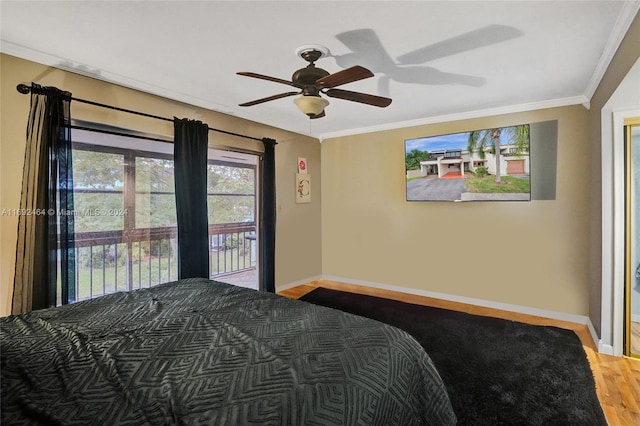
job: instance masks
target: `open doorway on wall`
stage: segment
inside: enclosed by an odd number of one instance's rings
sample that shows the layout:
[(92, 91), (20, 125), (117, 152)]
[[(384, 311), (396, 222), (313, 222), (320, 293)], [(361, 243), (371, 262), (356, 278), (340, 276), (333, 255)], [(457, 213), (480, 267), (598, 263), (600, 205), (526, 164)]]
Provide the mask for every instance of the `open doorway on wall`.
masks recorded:
[(625, 121), (640, 116), (640, 98), (636, 95), (640, 86), (640, 60), (637, 60), (601, 110), (601, 193), (602, 197), (601, 212), (601, 265), (600, 278), (603, 286), (600, 294), (593, 294), (594, 299), (599, 296), (600, 313), (595, 313), (596, 319), (601, 323), (599, 351), (610, 355), (621, 356), (625, 354), (625, 256), (625, 137), (624, 133)]
[(258, 263), (258, 208), (257, 197), (259, 156), (254, 154), (210, 149), (208, 156), (208, 176), (207, 193), (209, 228), (210, 271), (211, 279), (257, 290), (259, 286)]

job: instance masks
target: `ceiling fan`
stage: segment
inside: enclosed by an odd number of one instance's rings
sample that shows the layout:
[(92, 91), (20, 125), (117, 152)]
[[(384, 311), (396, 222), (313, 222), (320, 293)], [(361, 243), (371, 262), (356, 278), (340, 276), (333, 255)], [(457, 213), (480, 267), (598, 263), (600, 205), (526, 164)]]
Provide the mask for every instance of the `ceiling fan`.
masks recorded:
[(294, 100), (299, 109), (312, 119), (320, 118), (325, 116), (324, 108), (330, 103), (320, 95), (321, 93), (331, 97), (381, 107), (385, 107), (392, 103), (392, 99), (369, 94), (335, 88), (338, 86), (375, 76), (370, 70), (358, 65), (331, 74), (325, 70), (315, 66), (315, 62), (320, 58), (328, 55), (328, 49), (318, 45), (306, 45), (296, 49), (296, 54), (308, 62), (307, 66), (294, 72), (290, 81), (251, 72), (238, 72), (239, 75), (261, 79), (288, 85), (300, 89), (300, 91), (290, 91), (240, 104), (242, 107), (250, 106), (294, 95), (302, 95)]

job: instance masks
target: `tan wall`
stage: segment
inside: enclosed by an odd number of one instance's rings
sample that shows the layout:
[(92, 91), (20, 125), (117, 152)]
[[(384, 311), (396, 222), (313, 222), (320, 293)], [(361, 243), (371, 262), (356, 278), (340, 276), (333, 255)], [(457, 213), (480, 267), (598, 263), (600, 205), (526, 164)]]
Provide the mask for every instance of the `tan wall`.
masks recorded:
[[(590, 184), (589, 113), (582, 105), (386, 131), (325, 140), (322, 145), (323, 204), (322, 208), (323, 274), (347, 279), (409, 288), (587, 316), (589, 307), (588, 277)], [(404, 139), (547, 120), (558, 120), (558, 161), (556, 199), (551, 201), (475, 203), (426, 202), (405, 202)]]
[[(25, 133), (30, 97), (18, 93), (15, 88), (17, 84), (35, 82), (69, 91), (76, 97), (145, 112), (160, 116), (199, 119), (216, 128), (257, 137), (270, 137), (277, 140), (276, 155), (277, 202), (280, 210), (278, 220), (276, 240), (276, 285), (282, 285), (321, 275), (320, 206), (320, 144), (316, 139), (173, 101), (2, 54), (0, 58), (1, 81), (0, 120), (0, 209), (14, 209), (19, 207), (25, 140)], [(162, 135), (173, 135), (172, 123), (146, 118), (72, 102), (72, 118), (100, 122)], [(0, 216), (0, 315), (9, 314), (14, 269), (17, 217)], [(295, 205), (294, 180), (298, 156), (307, 158), (314, 177), (315, 194), (312, 203), (307, 205)], [(230, 145), (262, 151), (262, 143), (217, 133), (210, 132), (210, 145)], [(291, 262), (291, 255), (303, 250), (307, 256), (296, 256), (296, 262)]]

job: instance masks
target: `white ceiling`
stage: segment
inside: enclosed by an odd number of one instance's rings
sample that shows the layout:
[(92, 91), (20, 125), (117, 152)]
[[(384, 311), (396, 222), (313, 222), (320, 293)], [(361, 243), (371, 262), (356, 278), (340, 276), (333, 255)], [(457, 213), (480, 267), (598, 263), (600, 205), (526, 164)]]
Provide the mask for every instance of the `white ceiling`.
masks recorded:
[[(0, 4), (2, 52), (247, 119), (322, 138), (452, 119), (563, 105), (587, 104), (640, 5), (639, 1), (409, 1), (134, 1), (15, 2), (2, 0)], [(294, 71), (308, 64), (294, 54), (298, 46), (318, 43), (330, 49), (330, 56), (319, 60), (316, 65), (332, 73), (357, 64), (373, 70), (375, 77), (339, 87), (393, 98), (393, 103), (385, 109), (332, 98), (323, 119), (308, 120), (288, 97), (251, 107), (238, 107), (240, 103), (288, 91), (290, 86), (236, 75), (236, 71), (249, 71), (289, 80)]]

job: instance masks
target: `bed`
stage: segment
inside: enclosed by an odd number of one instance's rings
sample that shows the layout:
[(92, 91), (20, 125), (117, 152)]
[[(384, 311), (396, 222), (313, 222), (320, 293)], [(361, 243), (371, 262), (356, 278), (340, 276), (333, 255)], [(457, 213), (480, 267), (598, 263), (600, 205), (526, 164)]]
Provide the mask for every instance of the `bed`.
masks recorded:
[(272, 294), (202, 279), (186, 279), (149, 288), (112, 294), (70, 305), (0, 318), (1, 360), (1, 421), (2, 425), (25, 424), (97, 425), (190, 424), (225, 425), (453, 425), (457, 421), (441, 378), (423, 348), (406, 332), (380, 322)]

